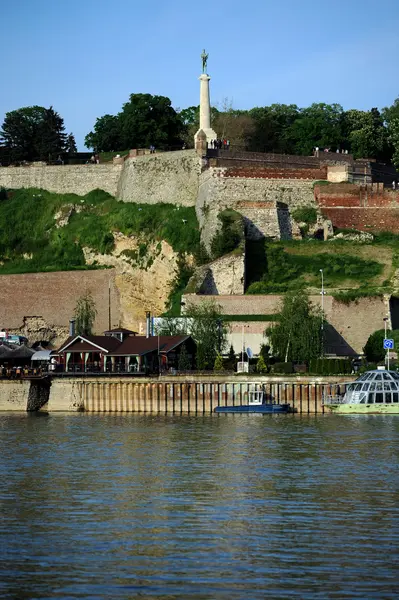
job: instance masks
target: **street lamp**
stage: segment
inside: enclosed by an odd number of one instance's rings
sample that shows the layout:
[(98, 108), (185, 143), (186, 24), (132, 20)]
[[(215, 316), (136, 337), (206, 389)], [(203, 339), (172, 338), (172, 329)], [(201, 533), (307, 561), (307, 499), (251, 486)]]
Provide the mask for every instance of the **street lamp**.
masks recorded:
[(324, 286), (324, 276), (323, 269), (320, 269), (321, 277), (321, 311), (322, 311), (321, 318), (321, 323), (322, 343), (322, 358), (324, 355), (324, 297), (325, 293)]
[[(387, 331), (388, 317), (385, 317), (383, 318), (384, 322), (384, 340), (388, 339), (387, 338)], [(388, 372), (390, 368), (390, 359), (389, 348), (387, 348), (387, 360)]]

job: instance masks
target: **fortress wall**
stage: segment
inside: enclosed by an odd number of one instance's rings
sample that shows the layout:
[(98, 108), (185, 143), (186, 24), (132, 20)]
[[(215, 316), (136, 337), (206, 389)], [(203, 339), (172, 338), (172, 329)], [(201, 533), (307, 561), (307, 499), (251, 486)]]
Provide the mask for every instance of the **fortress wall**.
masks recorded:
[(286, 180), (231, 176), (231, 170), (216, 167), (212, 167), (201, 173), (196, 211), (201, 230), (201, 238), (206, 247), (210, 248), (210, 243), (220, 226), (220, 222), (217, 218), (218, 213), (227, 208), (235, 209), (245, 217), (246, 223), (247, 235), (256, 239), (263, 235), (278, 239), (288, 237), (291, 227), (289, 219), (279, 218), (278, 209), (278, 202), (282, 208), (284, 204), (291, 210), (300, 206), (315, 205), (313, 189), (313, 184), (311, 180)]
[[(327, 321), (332, 327), (335, 347), (345, 347), (352, 353), (361, 353), (370, 334), (382, 327), (383, 319), (389, 312), (389, 306), (386, 299), (380, 297), (362, 298), (347, 305), (339, 302), (327, 294), (324, 298), (324, 308)], [(185, 294), (182, 300), (187, 304), (198, 304), (209, 299), (213, 300), (222, 307), (222, 312), (229, 315), (274, 314), (278, 312), (283, 298), (278, 295), (256, 295), (230, 296), (226, 295), (214, 296), (196, 296), (192, 294)], [(320, 296), (311, 296), (311, 300), (315, 305), (320, 306)], [(265, 321), (265, 328), (269, 323)]]
[(119, 322), (119, 294), (115, 284), (115, 273), (114, 269), (102, 270), (57, 272), (14, 275), (0, 275), (0, 327), (25, 334), (31, 343), (41, 339), (50, 339), (52, 334), (54, 343), (61, 343), (68, 334), (69, 320), (73, 315), (77, 299), (87, 290), (91, 291), (96, 304), (97, 314), (94, 329), (95, 333), (101, 333), (108, 328), (108, 303), (109, 283), (111, 283), (111, 306), (112, 326), (117, 326)]
[(393, 233), (399, 234), (399, 207), (380, 208), (372, 207), (322, 207), (322, 212), (323, 216), (331, 221), (334, 227), (345, 229), (356, 229), (361, 231), (376, 232), (389, 231)]
[(202, 162), (194, 150), (180, 151), (147, 155), (130, 158), (125, 161), (122, 174), (117, 189), (117, 198), (126, 202), (147, 203), (151, 204), (158, 203), (170, 203), (188, 206), (195, 206), (198, 192), (199, 178)]
[(0, 186), (11, 189), (30, 188), (38, 188), (61, 194), (72, 193), (84, 195), (95, 189), (101, 189), (116, 197), (118, 181), (123, 168), (121, 164), (117, 165), (108, 164), (90, 165), (29, 166), (21, 167), (0, 167)]

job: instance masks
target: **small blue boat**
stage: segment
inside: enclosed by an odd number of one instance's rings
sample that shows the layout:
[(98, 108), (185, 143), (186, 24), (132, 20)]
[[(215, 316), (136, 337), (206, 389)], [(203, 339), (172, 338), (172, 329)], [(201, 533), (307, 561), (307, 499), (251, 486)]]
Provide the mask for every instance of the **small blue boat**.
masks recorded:
[(280, 404), (275, 402), (270, 398), (266, 399), (266, 395), (264, 389), (255, 389), (248, 392), (248, 403), (234, 406), (217, 406), (214, 410), (215, 413), (258, 413), (265, 414), (286, 413), (290, 412), (290, 404)]

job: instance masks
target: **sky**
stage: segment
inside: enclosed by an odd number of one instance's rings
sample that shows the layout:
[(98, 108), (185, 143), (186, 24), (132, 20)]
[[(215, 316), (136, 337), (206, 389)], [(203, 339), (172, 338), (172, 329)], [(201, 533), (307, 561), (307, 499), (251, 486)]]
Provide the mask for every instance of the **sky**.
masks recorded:
[(314, 102), (339, 103), (345, 108), (367, 109), (391, 105), (399, 93), (398, 51), (399, 33), (399, 0), (333, 0), (329, 2), (310, 0), (232, 0), (226, 2), (211, 0), (66, 0), (0, 0), (1, 38), (0, 79), (0, 126), (6, 112), (25, 106), (52, 106), (64, 119), (67, 132), (74, 133), (79, 150), (84, 150), (84, 137), (93, 128), (96, 118), (105, 114), (116, 114), (132, 93), (147, 93), (168, 96), (176, 109), (199, 104), (200, 55), (204, 47), (209, 54), (207, 73), (211, 76), (211, 103), (220, 108), (226, 98), (237, 110), (279, 103), (307, 106)]

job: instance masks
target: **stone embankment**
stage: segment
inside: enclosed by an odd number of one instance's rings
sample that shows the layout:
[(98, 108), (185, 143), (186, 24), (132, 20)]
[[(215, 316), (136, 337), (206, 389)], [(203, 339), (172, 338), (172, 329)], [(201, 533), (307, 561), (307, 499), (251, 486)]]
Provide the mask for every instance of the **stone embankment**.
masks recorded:
[(279, 403), (289, 403), (295, 412), (306, 414), (324, 413), (322, 401), (324, 395), (335, 395), (344, 389), (344, 382), (350, 381), (352, 377), (338, 378), (322, 378), (296, 377), (289, 381), (276, 377), (261, 377), (257, 378), (232, 376), (226, 377), (207, 376), (191, 378), (181, 377), (141, 379), (129, 377), (117, 377), (113, 378), (91, 377), (52, 378), (50, 390), (48, 381), (14, 381), (0, 380), (0, 411), (18, 411), (39, 410), (47, 412), (81, 412), (173, 414), (189, 413), (196, 414), (211, 414), (216, 406), (247, 404), (248, 394), (255, 384), (264, 386), (267, 397)]

